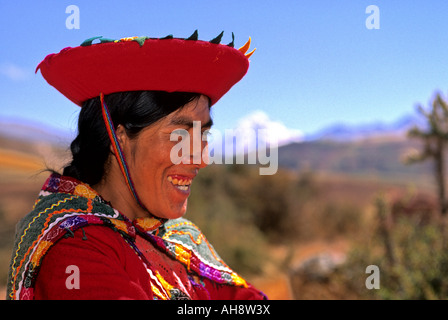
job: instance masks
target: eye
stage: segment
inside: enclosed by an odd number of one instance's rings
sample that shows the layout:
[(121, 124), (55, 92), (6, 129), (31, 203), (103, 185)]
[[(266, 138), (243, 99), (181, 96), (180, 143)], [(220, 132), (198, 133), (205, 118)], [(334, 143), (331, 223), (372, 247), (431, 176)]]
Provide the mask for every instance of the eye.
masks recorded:
[(213, 136), (211, 131), (209, 130), (211, 129), (207, 129), (202, 132), (202, 141), (206, 141), (209, 142), (213, 140)]
[(173, 130), (170, 135), (170, 141), (178, 141), (179, 137), (183, 138), (182, 139), (190, 137), (189, 136), (189, 134), (187, 130), (183, 129), (175, 129), (177, 130)]

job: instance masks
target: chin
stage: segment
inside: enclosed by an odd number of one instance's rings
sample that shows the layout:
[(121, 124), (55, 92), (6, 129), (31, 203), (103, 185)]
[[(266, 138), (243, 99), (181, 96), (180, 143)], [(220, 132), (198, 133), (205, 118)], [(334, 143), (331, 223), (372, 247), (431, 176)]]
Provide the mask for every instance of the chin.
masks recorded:
[(166, 219), (175, 219), (183, 217), (185, 215), (186, 211), (178, 211), (180, 212), (176, 212), (170, 213), (171, 214), (165, 216)]
[(161, 212), (159, 213), (161, 214), (153, 214), (159, 218), (170, 219), (175, 219), (180, 218), (184, 216), (186, 212), (186, 206), (182, 206), (181, 208), (177, 209), (172, 209), (167, 211)]

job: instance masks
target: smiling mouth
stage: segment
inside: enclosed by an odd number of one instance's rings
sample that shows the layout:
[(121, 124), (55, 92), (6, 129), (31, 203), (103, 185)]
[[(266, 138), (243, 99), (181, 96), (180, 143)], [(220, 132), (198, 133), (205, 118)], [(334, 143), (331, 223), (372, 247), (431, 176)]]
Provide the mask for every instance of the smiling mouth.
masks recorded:
[(182, 191), (189, 191), (192, 181), (192, 179), (187, 177), (177, 177), (168, 176), (167, 180), (173, 185), (177, 188)]

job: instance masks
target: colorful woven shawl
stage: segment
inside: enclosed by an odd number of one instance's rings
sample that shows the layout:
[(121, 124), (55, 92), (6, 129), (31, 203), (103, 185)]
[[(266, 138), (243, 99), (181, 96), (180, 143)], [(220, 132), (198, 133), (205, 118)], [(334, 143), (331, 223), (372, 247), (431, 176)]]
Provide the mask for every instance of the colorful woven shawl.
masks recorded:
[(35, 282), (43, 258), (48, 251), (59, 239), (72, 233), (78, 229), (91, 225), (103, 225), (118, 231), (123, 238), (136, 252), (149, 273), (154, 299), (175, 299), (177, 295), (152, 267), (151, 262), (146, 259), (135, 244), (135, 238), (137, 232), (161, 251), (182, 263), (191, 274), (207, 278), (217, 283), (248, 287), (247, 283), (227, 266), (215, 251), (198, 228), (191, 222), (182, 218), (167, 221), (154, 218), (138, 219), (131, 221), (114, 209), (105, 201), (89, 186), (69, 177), (64, 177), (53, 173), (46, 181), (32, 210), (18, 225), (7, 285), (7, 299), (33, 299)]

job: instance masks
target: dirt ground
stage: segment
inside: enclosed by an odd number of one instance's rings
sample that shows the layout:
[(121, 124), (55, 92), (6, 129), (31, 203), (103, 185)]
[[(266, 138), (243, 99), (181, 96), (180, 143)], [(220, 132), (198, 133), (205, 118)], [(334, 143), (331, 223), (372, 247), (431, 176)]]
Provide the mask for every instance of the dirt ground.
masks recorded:
[[(301, 288), (292, 288), (290, 276), (288, 269), (294, 268), (302, 263), (306, 260), (317, 255), (326, 253), (337, 259), (343, 259), (350, 247), (349, 242), (341, 238), (340, 240), (328, 241), (321, 240), (295, 244), (293, 247), (271, 247), (270, 249), (273, 260), (281, 261), (287, 259), (287, 255), (291, 255), (288, 265), (281, 269), (268, 265), (264, 275), (248, 279), (254, 286), (264, 292), (270, 300), (297, 300), (293, 293)], [(312, 294), (308, 296), (320, 300), (322, 296)]]

